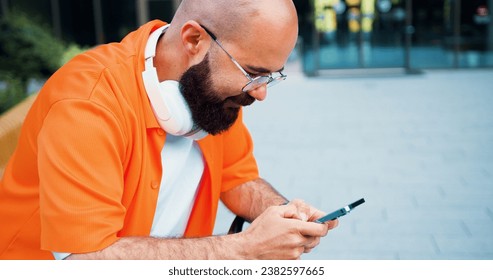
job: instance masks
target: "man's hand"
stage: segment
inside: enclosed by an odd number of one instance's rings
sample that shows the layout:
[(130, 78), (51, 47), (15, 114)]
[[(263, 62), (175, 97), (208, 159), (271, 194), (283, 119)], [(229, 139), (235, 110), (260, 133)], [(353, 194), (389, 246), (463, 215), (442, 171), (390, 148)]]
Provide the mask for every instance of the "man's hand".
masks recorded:
[(295, 200), (286, 205), (280, 206), (273, 206), (266, 209), (258, 218), (254, 220), (250, 227), (241, 234), (247, 243), (246, 252), (248, 259), (299, 259), (302, 254), (309, 252), (320, 243), (320, 238), (326, 235), (329, 229), (336, 227), (338, 223), (337, 220), (322, 224), (312, 222), (324, 215), (324, 213), (312, 207), (300, 200)]
[(246, 248), (254, 250), (261, 247), (263, 251), (251, 253), (247, 258), (297, 259), (303, 253), (308, 253), (319, 244), (321, 237), (327, 234), (328, 230), (332, 229), (338, 225), (337, 220), (319, 224), (313, 222), (319, 218), (323, 217), (325, 213), (307, 204), (301, 200), (293, 200), (288, 205), (277, 206), (287, 200), (266, 181), (261, 178), (248, 182), (221, 194), (221, 199), (231, 211), (253, 222), (246, 231), (248, 242)]
[[(306, 221), (313, 222), (322, 217), (326, 214), (326, 213), (319, 210), (307, 204), (302, 200), (297, 199), (290, 202), (292, 204), (296, 206), (298, 210), (299, 216), (301, 220)], [(338, 219), (332, 221), (328, 221), (324, 223), (328, 226), (328, 230), (331, 230), (338, 226)], [(309, 253), (312, 249), (318, 245), (320, 241), (320, 237), (317, 237), (315, 241), (312, 246), (305, 246), (305, 253)]]

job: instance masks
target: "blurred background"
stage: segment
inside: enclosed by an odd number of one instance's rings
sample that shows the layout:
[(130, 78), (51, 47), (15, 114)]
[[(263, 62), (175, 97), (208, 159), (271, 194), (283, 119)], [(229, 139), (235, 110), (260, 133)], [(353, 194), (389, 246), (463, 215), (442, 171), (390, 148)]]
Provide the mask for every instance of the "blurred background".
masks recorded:
[[(379, 73), (412, 73), (424, 69), (456, 69), (493, 67), (493, 22), (491, 15), (493, 0), (293, 0), (298, 9), (300, 34), (296, 50), (290, 60), (299, 60), (303, 73), (308, 76), (335, 74)], [(129, 32), (151, 19), (170, 20), (181, 0), (0, 0), (0, 82), (0, 88), (4, 93), (0, 101), (0, 113), (18, 101), (16, 92), (35, 91), (46, 77), (74, 55), (97, 44), (119, 41)]]
[[(301, 198), (325, 211), (331, 211), (363, 197), (368, 201), (340, 221), (340, 226), (328, 235), (312, 253), (305, 255), (304, 259), (493, 259), (493, 21), (491, 13), (493, 0), (295, 0), (299, 17), (299, 39), (286, 68), (289, 79), (271, 88), (267, 100), (245, 109), (245, 121), (251, 130), (261, 174), (289, 198)], [(170, 21), (180, 0), (0, 0), (0, 114), (37, 90), (51, 74), (73, 56), (98, 44), (119, 41), (129, 32), (151, 19)], [(221, 205), (215, 231), (218, 235), (226, 232), (234, 216)]]

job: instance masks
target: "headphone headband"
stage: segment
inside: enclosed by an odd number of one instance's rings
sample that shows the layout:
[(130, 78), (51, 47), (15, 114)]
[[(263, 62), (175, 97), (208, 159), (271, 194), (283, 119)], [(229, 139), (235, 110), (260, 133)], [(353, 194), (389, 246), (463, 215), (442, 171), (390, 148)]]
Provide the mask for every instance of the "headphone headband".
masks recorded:
[(156, 53), (156, 49), (157, 43), (162, 34), (164, 34), (169, 26), (169, 24), (159, 28), (152, 32), (148, 39), (145, 49), (144, 55), (145, 59), (145, 65), (146, 69), (152, 67), (154, 67), (153, 62), (153, 58), (155, 57)]

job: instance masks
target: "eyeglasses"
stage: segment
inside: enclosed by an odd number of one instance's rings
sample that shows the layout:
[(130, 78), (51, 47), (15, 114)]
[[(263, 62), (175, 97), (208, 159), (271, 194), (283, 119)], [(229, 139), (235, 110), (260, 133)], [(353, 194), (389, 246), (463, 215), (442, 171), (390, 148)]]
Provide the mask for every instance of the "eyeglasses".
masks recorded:
[(266, 76), (262, 75), (259, 75), (252, 78), (252, 77), (225, 49), (214, 34), (202, 25), (200, 25), (208, 34), (229, 57), (231, 60), (245, 76), (249, 81), (242, 89), (243, 92), (248, 92), (256, 89), (265, 85), (270, 86), (274, 85), (286, 79), (287, 75), (283, 74), (282, 71), (278, 71), (274, 77), (272, 73)]

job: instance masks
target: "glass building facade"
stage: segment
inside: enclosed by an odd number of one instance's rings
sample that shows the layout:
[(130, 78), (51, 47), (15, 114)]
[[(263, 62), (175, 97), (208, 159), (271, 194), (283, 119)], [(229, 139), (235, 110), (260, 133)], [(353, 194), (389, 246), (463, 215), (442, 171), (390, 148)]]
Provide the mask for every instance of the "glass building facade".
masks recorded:
[(326, 70), (343, 69), (392, 69), (408, 71), (415, 69), (446, 68), (470, 68), (493, 67), (493, 20), (491, 14), (493, 0), (317, 0), (303, 1), (296, 1), (300, 15), (301, 51), (303, 55), (303, 69), (305, 73), (315, 75)]
[[(491, 13), (493, 6), (493, 0), (293, 0), (298, 9), (300, 29), (299, 50), (304, 72), (309, 75), (316, 75), (327, 70), (380, 69), (395, 69), (399, 71), (411, 71), (415, 69), (446, 68), (470, 68), (493, 67), (493, 21)], [(0, 15), (11, 9), (21, 10), (47, 23), (56, 35), (66, 41), (88, 46), (121, 40), (124, 35), (150, 19), (158, 18), (166, 21), (170, 20), (181, 0), (0, 0)]]

